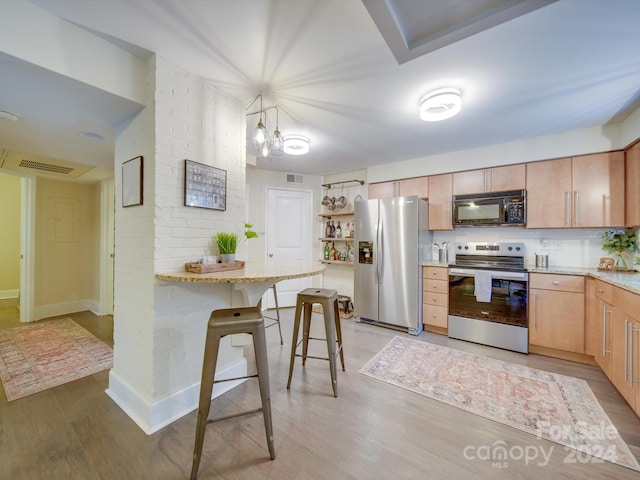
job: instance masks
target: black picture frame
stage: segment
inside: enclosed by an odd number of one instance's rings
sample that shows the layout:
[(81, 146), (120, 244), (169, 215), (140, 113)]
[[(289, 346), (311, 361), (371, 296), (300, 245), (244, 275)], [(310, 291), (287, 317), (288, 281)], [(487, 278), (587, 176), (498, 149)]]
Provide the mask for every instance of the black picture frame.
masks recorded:
[(189, 160), (185, 158), (184, 193), (184, 206), (203, 208), (226, 211), (226, 184), (227, 174), (226, 170), (221, 169)]
[(143, 156), (137, 156), (127, 161), (122, 164), (122, 206), (127, 207), (143, 205)]

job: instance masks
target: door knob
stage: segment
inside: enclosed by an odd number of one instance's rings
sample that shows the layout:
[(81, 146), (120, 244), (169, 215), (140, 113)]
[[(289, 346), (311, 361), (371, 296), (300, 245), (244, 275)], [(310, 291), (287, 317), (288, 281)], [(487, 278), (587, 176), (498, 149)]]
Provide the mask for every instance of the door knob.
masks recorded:
[(273, 253), (269, 253), (268, 255), (270, 258), (273, 257)]

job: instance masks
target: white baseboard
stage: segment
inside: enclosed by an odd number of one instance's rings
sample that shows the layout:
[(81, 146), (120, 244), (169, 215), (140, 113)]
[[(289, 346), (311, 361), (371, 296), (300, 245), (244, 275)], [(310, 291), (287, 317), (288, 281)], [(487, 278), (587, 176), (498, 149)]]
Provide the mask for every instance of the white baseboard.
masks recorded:
[[(148, 436), (192, 411), (198, 407), (200, 386), (199, 382), (160, 400), (152, 402), (140, 395), (132, 386), (128, 384), (112, 369), (109, 375), (109, 387), (105, 392)], [(217, 372), (215, 379), (220, 380), (227, 378), (234, 378), (247, 375), (247, 362), (244, 358), (221, 371)], [(212, 398), (218, 397), (246, 380), (237, 380), (215, 385)]]
[(58, 304), (54, 304), (36, 307), (34, 309), (34, 320), (39, 320), (45, 318), (79, 312), (90, 310), (94, 307), (96, 301), (89, 299), (67, 302)]
[(0, 290), (0, 300), (7, 299), (17, 299), (19, 296), (19, 289), (10, 289), (8, 290)]

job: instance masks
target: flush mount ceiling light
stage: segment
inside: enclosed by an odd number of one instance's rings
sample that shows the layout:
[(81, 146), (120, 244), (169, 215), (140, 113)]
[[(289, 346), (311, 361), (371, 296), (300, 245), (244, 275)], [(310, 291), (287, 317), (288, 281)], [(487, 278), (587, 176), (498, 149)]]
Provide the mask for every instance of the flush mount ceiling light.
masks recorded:
[(0, 110), (0, 118), (7, 119), (11, 121), (16, 121), (19, 119), (19, 115), (16, 114), (12, 112), (3, 110)]
[(292, 155), (303, 155), (308, 153), (310, 149), (310, 144), (309, 139), (303, 136), (299, 135), (288, 135), (284, 140), (284, 144), (283, 149), (285, 153)]
[(104, 137), (101, 135), (94, 132), (80, 132), (79, 135), (81, 137), (91, 141), (103, 141)]
[(462, 100), (460, 91), (454, 88), (444, 88), (432, 92), (425, 96), (420, 105), (420, 118), (425, 121), (441, 121), (453, 117), (461, 111)]

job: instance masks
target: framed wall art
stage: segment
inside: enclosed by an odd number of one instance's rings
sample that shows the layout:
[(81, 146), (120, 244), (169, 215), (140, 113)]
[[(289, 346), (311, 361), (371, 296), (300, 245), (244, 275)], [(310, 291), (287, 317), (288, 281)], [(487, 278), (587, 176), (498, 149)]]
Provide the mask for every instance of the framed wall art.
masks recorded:
[(143, 204), (143, 156), (139, 156), (122, 163), (122, 206), (127, 207), (139, 205)]
[(217, 210), (226, 210), (226, 178), (227, 174), (226, 170), (219, 169), (214, 167), (188, 160), (185, 160), (184, 206), (188, 206), (212, 209)]

